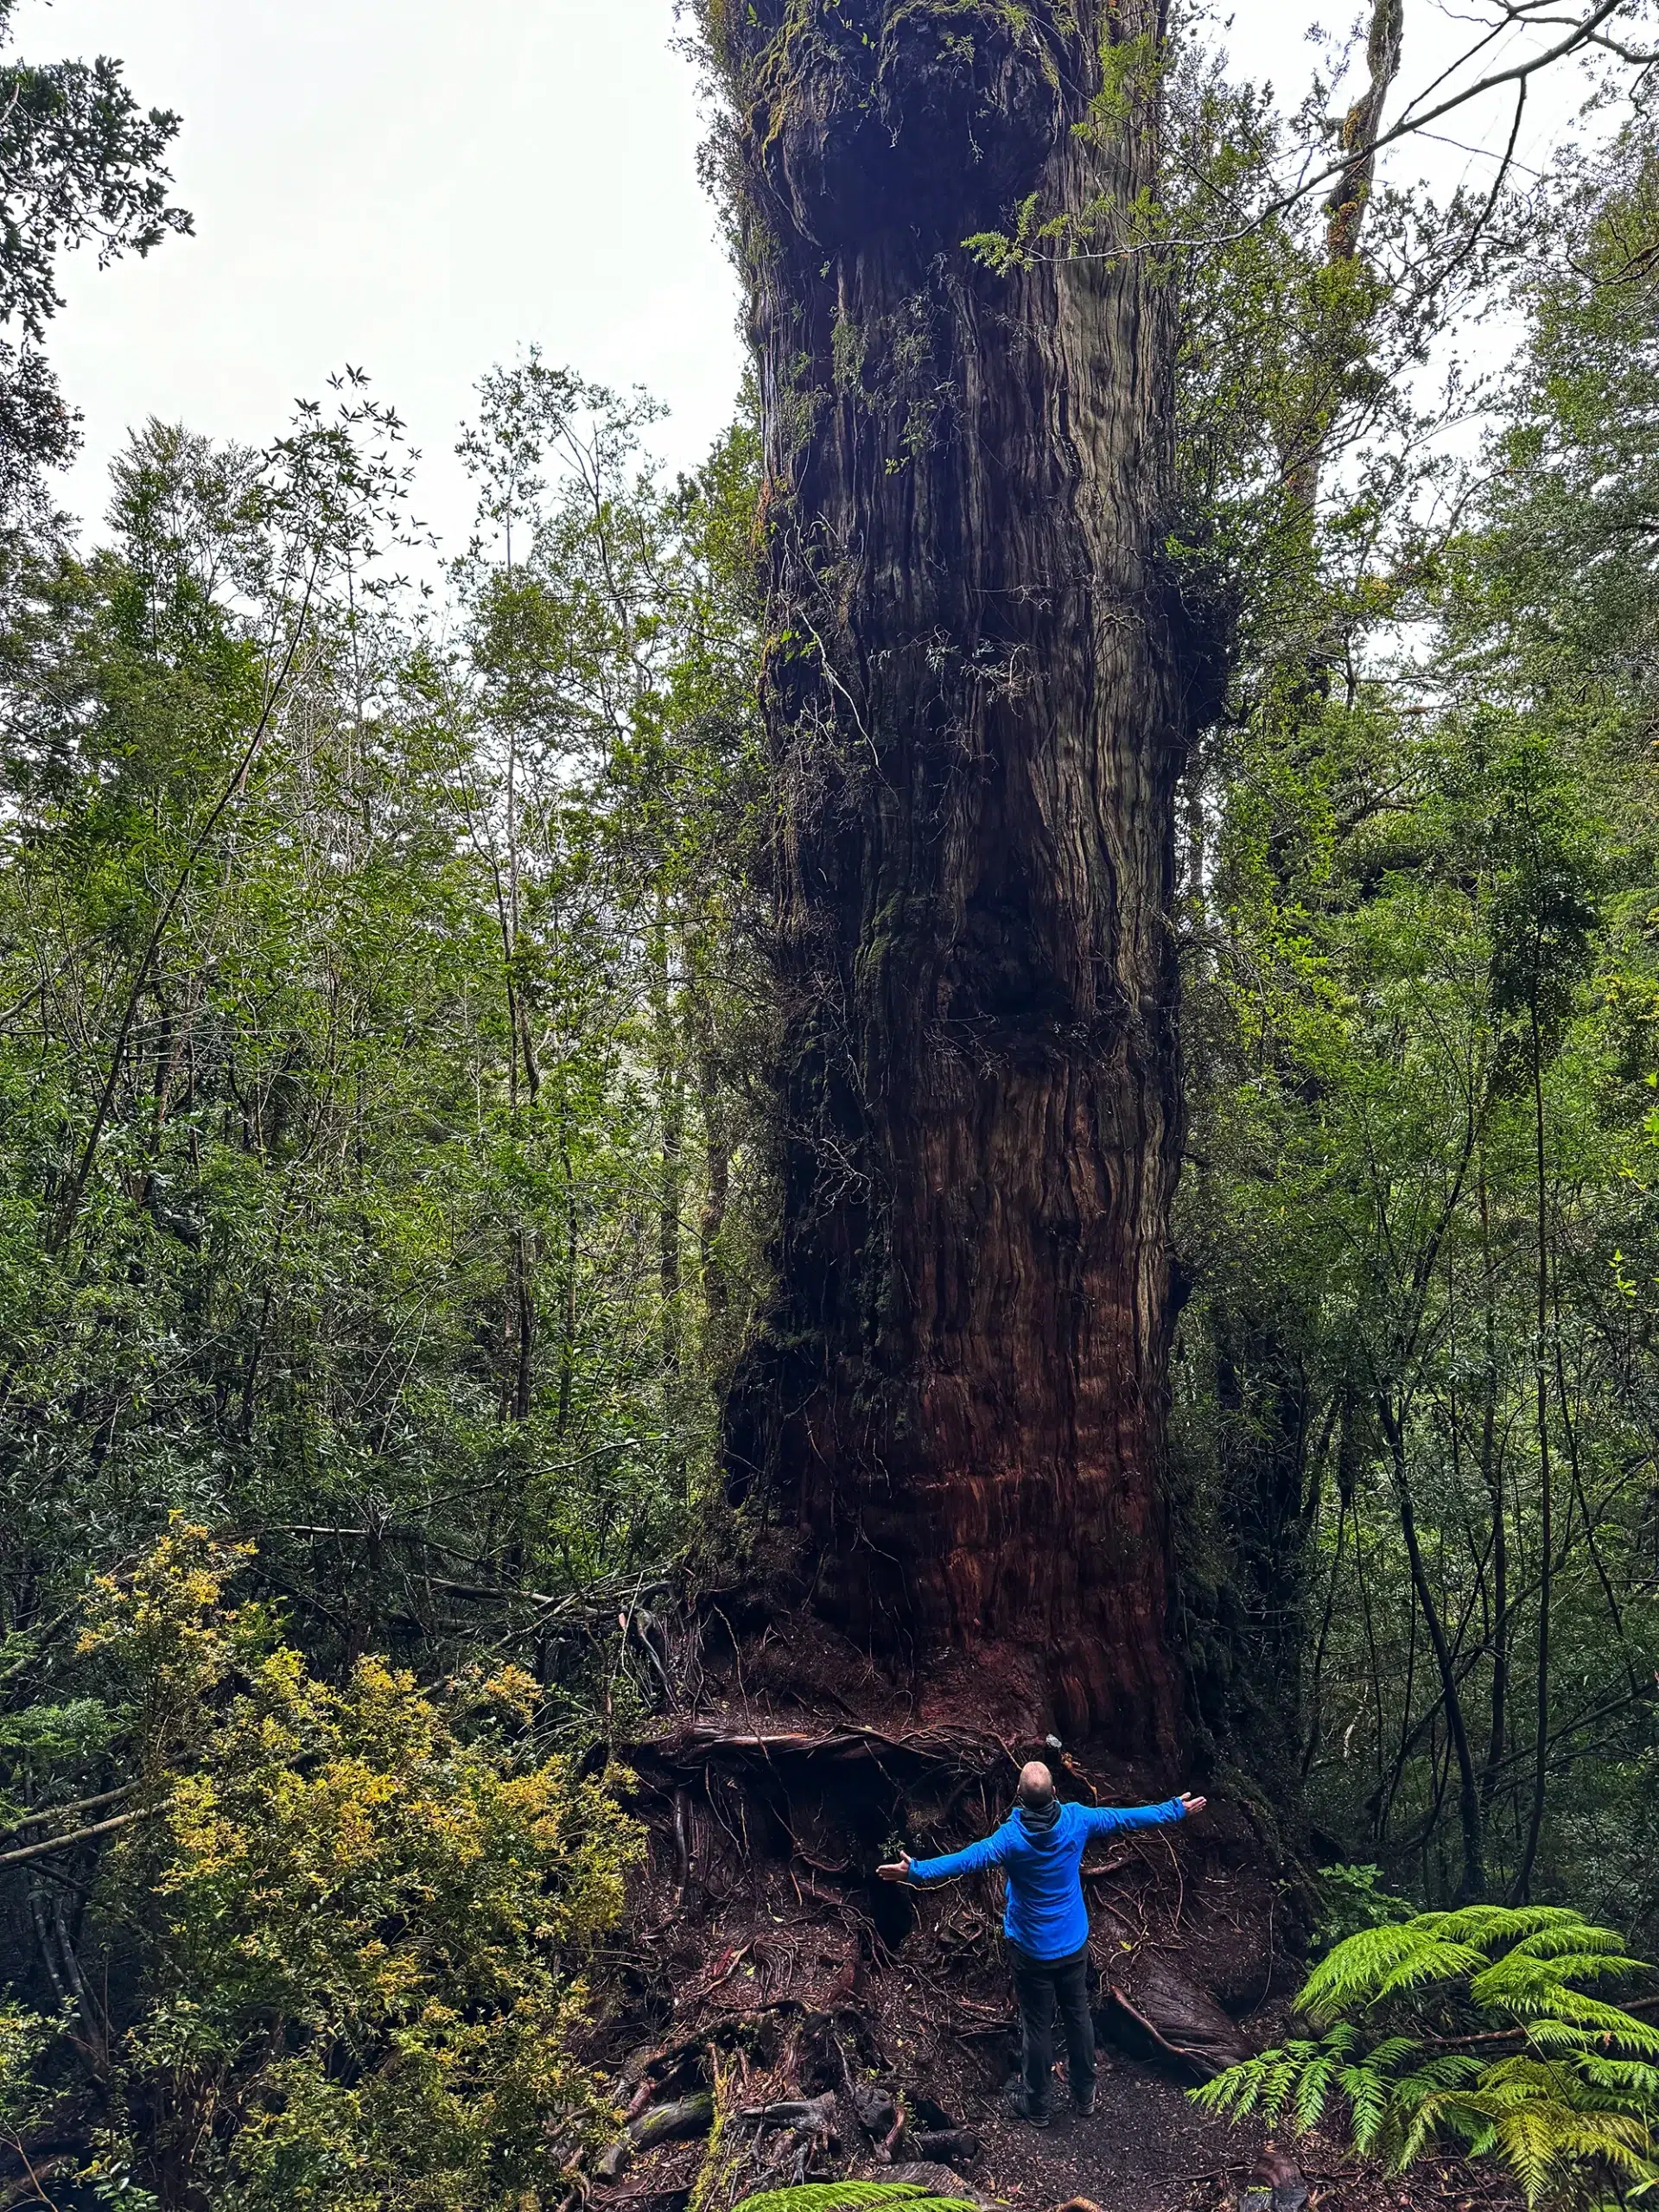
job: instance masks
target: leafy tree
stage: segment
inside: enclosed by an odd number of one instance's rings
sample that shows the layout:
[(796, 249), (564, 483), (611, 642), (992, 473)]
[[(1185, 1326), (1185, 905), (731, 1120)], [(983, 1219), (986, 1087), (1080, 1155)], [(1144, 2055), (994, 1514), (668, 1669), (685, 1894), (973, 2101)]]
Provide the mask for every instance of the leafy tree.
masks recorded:
[[(167, 200), (170, 178), (163, 160), (180, 125), (171, 111), (141, 109), (124, 84), (117, 61), (101, 58), (40, 65), (10, 58), (0, 61), (0, 325), (17, 331), (18, 340), (0, 340), (0, 518), (10, 521), (32, 492), (38, 497), (38, 472), (68, 460), (77, 442), (73, 422), (41, 348), (48, 323), (62, 304), (56, 289), (56, 260), (66, 249), (95, 244), (101, 265), (129, 251), (144, 257), (170, 234), (190, 231), (191, 218)], [(0, 3), (0, 43), (9, 36), (16, 0)]]

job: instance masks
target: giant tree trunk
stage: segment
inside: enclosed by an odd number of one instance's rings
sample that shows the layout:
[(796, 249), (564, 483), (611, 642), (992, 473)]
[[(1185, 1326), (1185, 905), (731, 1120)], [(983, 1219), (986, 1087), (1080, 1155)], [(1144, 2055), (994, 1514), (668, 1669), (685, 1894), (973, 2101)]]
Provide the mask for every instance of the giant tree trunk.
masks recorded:
[[(1171, 1294), (1166, 1223), (1180, 1148), (1173, 798), (1185, 735), (1173, 596), (1159, 568), (1171, 475), (1172, 302), (1147, 257), (1108, 250), (1154, 168), (1157, 1), (704, 0), (710, 42), (732, 96), (731, 163), (766, 412), (766, 708), (779, 796), (776, 855), (783, 1205), (777, 1309), (733, 1403), (733, 1462), (761, 1473), (812, 1540), (820, 1605), (858, 1641), (907, 1659), (933, 1708), (1026, 1713), (1136, 1754), (1168, 1749), (1177, 1732), (1162, 1460)], [(1035, 194), (1035, 219), (1079, 214), (1084, 230), (996, 275), (962, 246)]]

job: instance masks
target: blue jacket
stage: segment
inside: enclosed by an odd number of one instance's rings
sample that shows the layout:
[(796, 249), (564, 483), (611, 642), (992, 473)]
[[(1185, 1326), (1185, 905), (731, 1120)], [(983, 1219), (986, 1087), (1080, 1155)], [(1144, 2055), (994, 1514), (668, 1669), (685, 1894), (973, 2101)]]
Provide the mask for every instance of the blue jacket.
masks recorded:
[(1007, 1877), (1004, 1931), (1008, 1940), (1035, 1959), (1053, 1960), (1071, 1956), (1087, 1943), (1090, 1928), (1078, 1869), (1088, 1841), (1117, 1830), (1169, 1823), (1185, 1817), (1179, 1797), (1161, 1803), (1135, 1808), (1089, 1808), (1071, 1802), (1056, 1804), (1052, 1814), (1030, 1815), (1020, 1807), (991, 1835), (955, 1853), (912, 1861), (911, 1879), (925, 1885), (997, 1865)]

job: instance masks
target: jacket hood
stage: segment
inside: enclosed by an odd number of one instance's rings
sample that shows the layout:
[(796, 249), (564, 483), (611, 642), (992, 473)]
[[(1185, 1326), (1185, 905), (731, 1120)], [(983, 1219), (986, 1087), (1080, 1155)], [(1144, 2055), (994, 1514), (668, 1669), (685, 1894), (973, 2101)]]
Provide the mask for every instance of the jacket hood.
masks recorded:
[(1017, 1808), (1018, 1819), (1027, 1839), (1034, 1843), (1046, 1842), (1052, 1838), (1060, 1819), (1061, 1803), (1058, 1796), (1039, 1809), (1021, 1805)]

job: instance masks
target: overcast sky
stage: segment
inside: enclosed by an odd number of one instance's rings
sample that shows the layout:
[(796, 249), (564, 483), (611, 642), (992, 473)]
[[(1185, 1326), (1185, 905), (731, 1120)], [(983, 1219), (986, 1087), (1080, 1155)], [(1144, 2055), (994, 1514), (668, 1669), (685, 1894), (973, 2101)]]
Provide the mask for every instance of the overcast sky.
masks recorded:
[[(700, 125), (691, 69), (674, 50), (671, 0), (22, 0), (15, 21), (16, 48), (30, 60), (106, 52), (120, 57), (139, 99), (181, 111), (176, 197), (194, 213), (197, 235), (103, 272), (85, 257), (70, 265), (51, 346), (67, 397), (86, 413), (86, 453), (68, 480), (67, 503), (86, 516), (102, 513), (104, 473), (128, 425), (154, 413), (219, 435), (262, 442), (283, 425), (296, 395), (321, 393), (329, 371), (353, 363), (404, 413), (423, 454), (422, 506), (452, 540), (463, 531), (469, 508), (452, 448), (475, 378), (528, 341), (594, 378), (646, 385), (672, 410), (658, 442), (674, 465), (693, 464), (729, 416), (741, 369), (735, 285), (695, 169)], [(1240, 0), (1230, 40), (1238, 66), (1299, 96), (1314, 59), (1304, 36), (1319, 0)], [(1408, 0), (1408, 79), (1420, 85), (1463, 33), (1450, 0)], [(1444, 182), (1490, 174), (1490, 162), (1440, 144), (1410, 156)], [(1508, 121), (1493, 108), (1446, 126), (1469, 146), (1500, 142)], [(1535, 101), (1526, 150), (1535, 150), (1559, 102)], [(1324, 20), (1344, 29), (1351, 6), (1333, 4)]]

